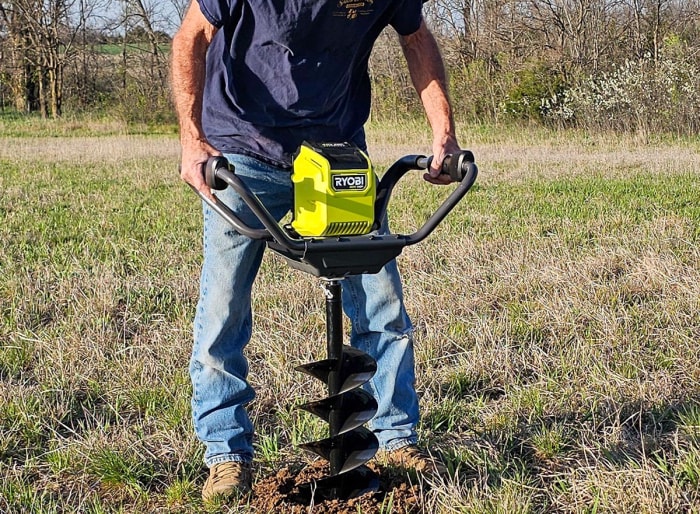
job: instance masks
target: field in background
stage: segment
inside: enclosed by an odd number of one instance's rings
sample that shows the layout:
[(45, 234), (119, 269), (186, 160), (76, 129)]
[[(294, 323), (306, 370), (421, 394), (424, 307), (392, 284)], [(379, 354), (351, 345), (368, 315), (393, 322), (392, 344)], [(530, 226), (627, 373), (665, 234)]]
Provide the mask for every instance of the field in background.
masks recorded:
[[(700, 512), (700, 141), (649, 142), (580, 133), (462, 126), (459, 139), (476, 154), (482, 172), (473, 191), (427, 242), (408, 248), (400, 258), (408, 309), (416, 326), (416, 348), (423, 416), (420, 437), (446, 455), (454, 477), (425, 491), (421, 500), (427, 513), (610, 512)], [(201, 446), (194, 440), (189, 417), (188, 363), (191, 324), (198, 288), (200, 225), (197, 197), (177, 178), (178, 145), (175, 136), (132, 134), (119, 125), (81, 122), (59, 126), (0, 121), (0, 512), (200, 512), (199, 492), (204, 477)], [(293, 405), (323, 395), (315, 382), (292, 370), (295, 365), (317, 359), (324, 351), (322, 296), (314, 278), (289, 269), (277, 256), (267, 255), (255, 291), (256, 326), (248, 351), (257, 398), (250, 407), (258, 429), (256, 463), (259, 477), (303, 456), (293, 445), (317, 438), (324, 427)], [(449, 192), (413, 177), (397, 188), (391, 213), (394, 230), (406, 232), (418, 226)], [(383, 168), (405, 153), (429, 152), (428, 134), (413, 127), (372, 126), (369, 133), (374, 162)]]

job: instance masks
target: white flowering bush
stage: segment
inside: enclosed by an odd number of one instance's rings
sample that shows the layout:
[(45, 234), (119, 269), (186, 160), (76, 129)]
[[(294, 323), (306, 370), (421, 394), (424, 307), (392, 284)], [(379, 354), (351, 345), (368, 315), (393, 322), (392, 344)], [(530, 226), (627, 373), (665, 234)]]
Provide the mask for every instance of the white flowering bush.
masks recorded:
[(655, 58), (650, 53), (636, 60), (630, 60), (608, 72), (588, 77), (574, 87), (568, 88), (561, 94), (543, 100), (541, 106), (543, 116), (553, 121), (572, 122), (580, 126), (598, 129), (650, 131), (685, 133), (696, 133), (700, 127), (700, 67), (681, 52), (676, 53), (670, 52)]

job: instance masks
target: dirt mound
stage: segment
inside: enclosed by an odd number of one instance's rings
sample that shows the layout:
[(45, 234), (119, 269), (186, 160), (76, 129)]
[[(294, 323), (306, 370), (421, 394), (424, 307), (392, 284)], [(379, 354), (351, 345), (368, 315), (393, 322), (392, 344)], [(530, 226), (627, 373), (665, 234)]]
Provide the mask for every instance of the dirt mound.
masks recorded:
[[(370, 514), (390, 511), (397, 514), (407, 514), (419, 512), (419, 493), (418, 486), (411, 483), (406, 473), (372, 464), (369, 466), (380, 475), (380, 487), (378, 491), (345, 501), (333, 500), (314, 502), (312, 512), (316, 514), (355, 514), (359, 512)], [(307, 514), (310, 504), (300, 502), (298, 485), (328, 476), (328, 464), (319, 460), (300, 469), (289, 466), (280, 469), (275, 475), (261, 478), (256, 481), (250, 504), (256, 512), (282, 512), (292, 514)]]

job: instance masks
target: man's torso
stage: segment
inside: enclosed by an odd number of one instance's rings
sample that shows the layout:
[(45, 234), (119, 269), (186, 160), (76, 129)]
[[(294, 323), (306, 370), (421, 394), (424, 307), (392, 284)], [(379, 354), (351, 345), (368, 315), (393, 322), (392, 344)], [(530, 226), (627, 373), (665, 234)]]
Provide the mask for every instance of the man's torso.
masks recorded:
[[(221, 26), (210, 47), (207, 60), (207, 81), (204, 98), (203, 121), (205, 131), (211, 143), (221, 151), (248, 154), (278, 165), (288, 166), (291, 154), (304, 139), (325, 140), (350, 140), (364, 147), (363, 125), (369, 113), (370, 91), (367, 63), (374, 42), (384, 28), (391, 23), (404, 33), (420, 22), (420, 2), (413, 0), (320, 1), (316, 0), (264, 0), (232, 1), (200, 0), (202, 11), (211, 22)], [(398, 10), (412, 5), (411, 14)]]

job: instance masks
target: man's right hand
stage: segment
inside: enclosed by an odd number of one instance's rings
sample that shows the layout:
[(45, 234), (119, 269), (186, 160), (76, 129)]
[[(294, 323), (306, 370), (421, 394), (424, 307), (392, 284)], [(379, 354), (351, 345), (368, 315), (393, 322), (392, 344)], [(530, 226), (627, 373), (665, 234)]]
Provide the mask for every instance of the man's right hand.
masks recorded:
[(203, 139), (181, 140), (182, 150), (182, 157), (180, 171), (181, 178), (205, 196), (213, 200), (213, 195), (209, 187), (205, 181), (205, 169), (208, 159), (212, 156), (221, 156), (220, 152)]

